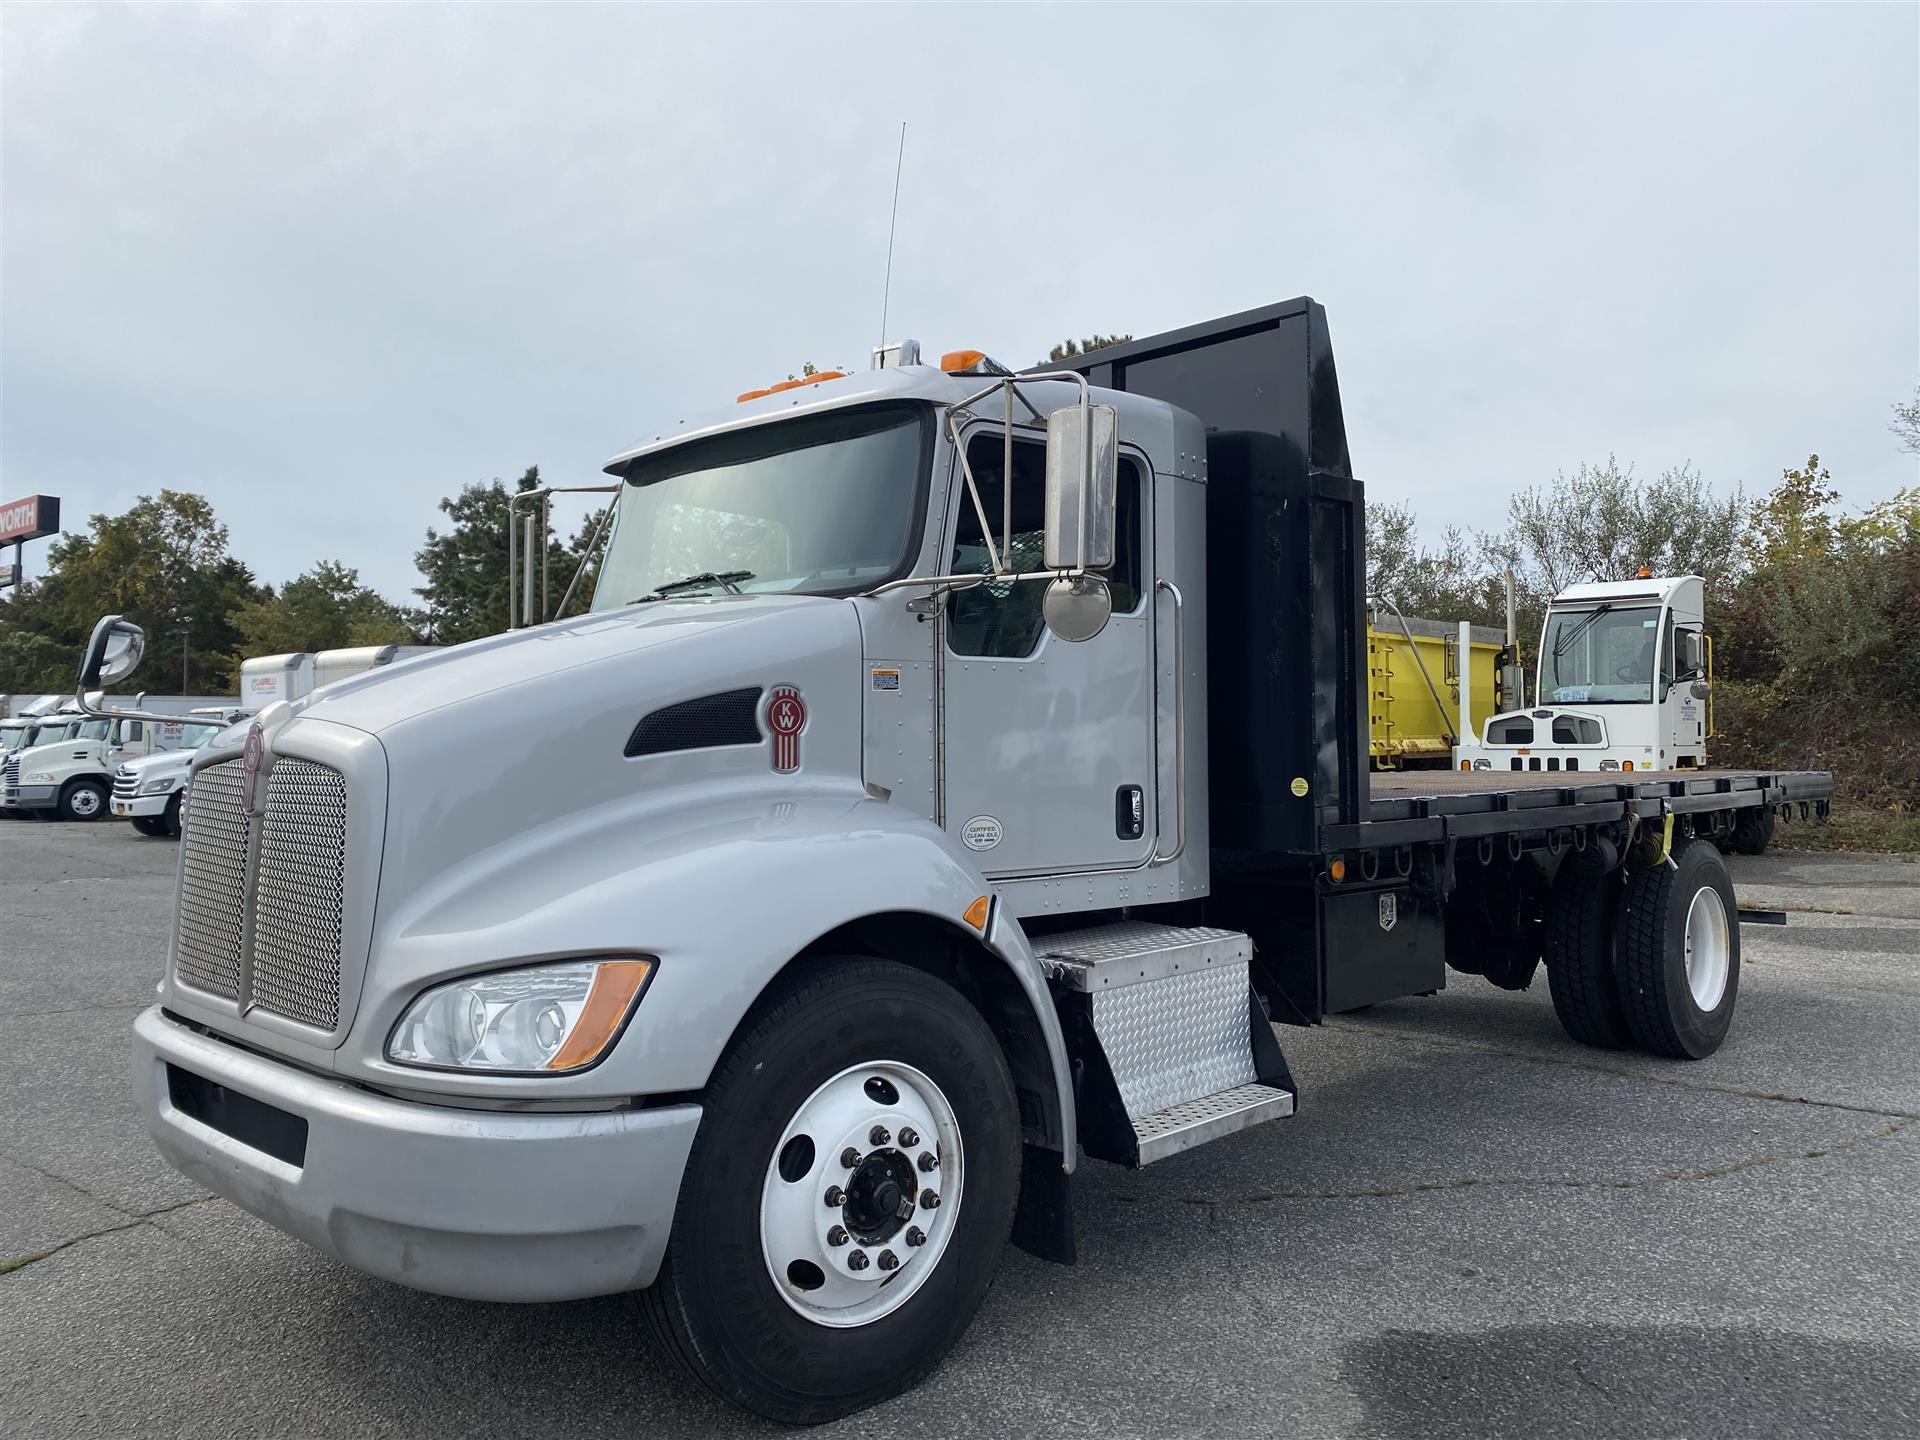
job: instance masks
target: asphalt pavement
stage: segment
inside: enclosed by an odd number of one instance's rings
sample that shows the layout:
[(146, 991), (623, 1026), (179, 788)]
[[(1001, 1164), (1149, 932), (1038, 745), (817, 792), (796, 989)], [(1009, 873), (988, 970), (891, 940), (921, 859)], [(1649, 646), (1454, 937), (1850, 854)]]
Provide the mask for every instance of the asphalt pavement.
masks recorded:
[[(1734, 863), (1743, 902), (1789, 910), (1788, 928), (1745, 927), (1739, 1015), (1724, 1050), (1695, 1065), (1580, 1049), (1560, 1034), (1542, 980), (1518, 995), (1461, 976), (1446, 992), (1279, 1034), (1302, 1089), (1299, 1115), (1134, 1173), (1088, 1161), (1075, 1180), (1082, 1263), (1059, 1268), (1009, 1249), (983, 1313), (941, 1370), (916, 1391), (822, 1432), (866, 1436), (1384, 1436), (1899, 1436), (1920, 1434), (1920, 870), (1892, 858), (1773, 855)], [(0, 1434), (28, 1436), (715, 1436), (774, 1433), (680, 1380), (653, 1351), (629, 1297), (533, 1308), (428, 1297), (361, 1276), (201, 1191), (161, 1162), (128, 1098), (129, 1025), (162, 971), (178, 849), (123, 825), (0, 821)]]

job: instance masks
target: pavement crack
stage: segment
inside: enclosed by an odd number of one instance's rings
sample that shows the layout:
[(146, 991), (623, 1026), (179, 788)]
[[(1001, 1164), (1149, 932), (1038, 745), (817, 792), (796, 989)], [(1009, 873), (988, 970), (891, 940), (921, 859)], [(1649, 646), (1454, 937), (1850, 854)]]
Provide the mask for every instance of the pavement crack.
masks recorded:
[(209, 1202), (218, 1198), (210, 1193), (131, 1216), (124, 1221), (67, 1238), (45, 1248), (8, 1257), (0, 1257), (0, 1277), (25, 1269), (85, 1241), (148, 1226), (157, 1217)]
[[(1671, 1184), (1709, 1182), (1767, 1166), (1825, 1159), (1895, 1135), (1913, 1125), (1920, 1117), (1897, 1118), (1871, 1131), (1848, 1137), (1821, 1148), (1790, 1152), (1770, 1152), (1722, 1165), (1623, 1177), (1579, 1178), (1470, 1176), (1407, 1183), (1402, 1185), (1318, 1190), (1281, 1190), (1254, 1192), (1235, 1197), (1178, 1196), (1179, 1203), (1206, 1209), (1208, 1225), (1217, 1224), (1219, 1208), (1297, 1201), (1329, 1201), (1408, 1198), (1427, 1194), (1481, 1188), (1522, 1188), (1631, 1191)], [(1122, 1194), (1115, 1198), (1130, 1202), (1142, 1197)]]
[(1579, 1070), (1701, 1093), (1804, 1106), (1905, 1121), (1920, 1120), (1920, 1114), (1905, 1111), (1657, 1074), (1585, 1059), (1561, 1058), (1474, 1041), (1420, 1035), (1359, 1023), (1332, 1020), (1323, 1022), (1325, 1028), (1367, 1037), (1499, 1056), (1539, 1064)]

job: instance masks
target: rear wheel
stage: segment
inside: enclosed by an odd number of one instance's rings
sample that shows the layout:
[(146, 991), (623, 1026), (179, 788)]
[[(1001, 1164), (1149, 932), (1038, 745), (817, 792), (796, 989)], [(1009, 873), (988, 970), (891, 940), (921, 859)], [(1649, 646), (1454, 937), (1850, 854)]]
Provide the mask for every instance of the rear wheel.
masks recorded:
[(61, 792), (56, 808), (60, 820), (89, 821), (98, 819), (106, 813), (108, 794), (106, 787), (97, 780), (82, 778), (70, 782)]
[(1761, 855), (1770, 844), (1774, 831), (1776, 819), (1773, 805), (1761, 805), (1739, 811), (1726, 847), (1737, 853), (1749, 855)]
[(705, 1096), (705, 1110), (682, 1187), (665, 1264), (641, 1304), (665, 1350), (699, 1381), (729, 1401), (787, 1423), (822, 1423), (897, 1394), (928, 1374), (965, 1329), (985, 1294), (1010, 1231), (1018, 1190), (1021, 1136), (1011, 1081), (999, 1044), (981, 1017), (957, 991), (920, 971), (893, 962), (847, 957), (816, 966), (773, 1001), (719, 1063)]
[(1635, 1038), (1627, 1019), (1614, 964), (1614, 929), (1616, 904), (1623, 890), (1619, 874), (1567, 867), (1557, 876), (1550, 898), (1548, 924), (1548, 978), (1553, 1007), (1566, 1033), (1578, 1042), (1598, 1047), (1618, 1049), (1630, 1046)]
[(1673, 853), (1673, 862), (1630, 873), (1618, 922), (1617, 945), (1625, 1010), (1635, 1039), (1650, 1052), (1676, 1058), (1701, 1059), (1717, 1051), (1729, 1031), (1738, 989), (1740, 953), (1737, 907), (1732, 883), (1723, 857), (1711, 843), (1697, 839)]

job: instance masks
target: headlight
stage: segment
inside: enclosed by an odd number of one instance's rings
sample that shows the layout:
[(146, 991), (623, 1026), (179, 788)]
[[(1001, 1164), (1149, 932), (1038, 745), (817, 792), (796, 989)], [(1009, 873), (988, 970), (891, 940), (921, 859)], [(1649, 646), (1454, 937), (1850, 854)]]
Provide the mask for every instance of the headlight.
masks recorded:
[(26, 784), (48, 784), (53, 783), (55, 778), (53, 772), (47, 771), (31, 772), (23, 776), (21, 783)]
[(1492, 770), (1491, 760), (1487, 758), (1474, 759), (1472, 763), (1475, 770)]
[(148, 781), (143, 784), (139, 793), (144, 796), (168, 793), (178, 785), (179, 777), (163, 777), (158, 779)]
[(476, 975), (428, 989), (413, 1001), (396, 1027), (386, 1051), (389, 1059), (399, 1064), (493, 1072), (551, 1073), (578, 1070), (597, 1061), (622, 1030), (655, 966), (651, 959), (619, 959), (552, 963)]

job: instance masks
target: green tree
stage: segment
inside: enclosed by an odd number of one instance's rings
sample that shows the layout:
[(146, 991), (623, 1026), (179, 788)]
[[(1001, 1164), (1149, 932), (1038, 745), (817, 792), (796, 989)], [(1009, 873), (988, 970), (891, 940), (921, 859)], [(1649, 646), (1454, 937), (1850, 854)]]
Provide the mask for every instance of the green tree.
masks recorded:
[(0, 691), (63, 690), (72, 684), (80, 655), (96, 620), (104, 613), (123, 614), (146, 630), (148, 658), (132, 683), (155, 693), (182, 692), (183, 649), (190, 650), (191, 693), (232, 693), (236, 679), (227, 660), (240, 640), (231, 613), (261, 592), (249, 568), (228, 553), (228, 532), (203, 496), (162, 489), (157, 496), (142, 496), (121, 515), (93, 514), (86, 530), (65, 535), (50, 546), (48, 571), (38, 582), (13, 594), (0, 609)]
[(1908, 401), (1895, 403), (1892, 408), (1894, 418), (1889, 428), (1900, 440), (1901, 448), (1911, 453), (1920, 454), (1920, 386), (1917, 385), (1913, 398)]
[(1094, 352), (1100, 349), (1128, 342), (1135, 338), (1130, 334), (1104, 335), (1097, 333), (1078, 342), (1070, 338), (1052, 347), (1047, 360), (1055, 363)]
[(411, 643), (415, 635), (405, 612), (362, 583), (356, 569), (325, 560), (288, 583), (276, 595), (269, 587), (259, 598), (237, 607), (233, 619), (242, 640), (233, 664), (246, 657), (349, 646)]
[(1366, 557), (1368, 594), (1392, 603), (1405, 615), (1448, 621), (1468, 620), (1478, 624), (1504, 625), (1504, 588), (1500, 576), (1485, 562), (1483, 541), (1454, 526), (1442, 532), (1438, 548), (1429, 548), (1418, 541), (1416, 515), (1407, 504), (1369, 504), (1366, 509)]
[[(541, 488), (538, 466), (528, 468), (511, 490), (500, 480), (465, 486), (458, 495), (441, 500), (439, 507), (452, 522), (444, 531), (429, 527), (425, 544), (414, 556), (425, 583), (415, 590), (424, 602), (420, 625), (427, 639), (438, 644), (455, 644), (508, 630), (509, 568), (508, 521), (510, 495)], [(550, 537), (547, 546), (549, 600), (556, 608), (579, 564), (577, 552), (582, 537), (572, 546)], [(585, 606), (587, 595), (576, 593), (570, 609), (576, 613)], [(521, 522), (538, 508), (522, 506)]]

